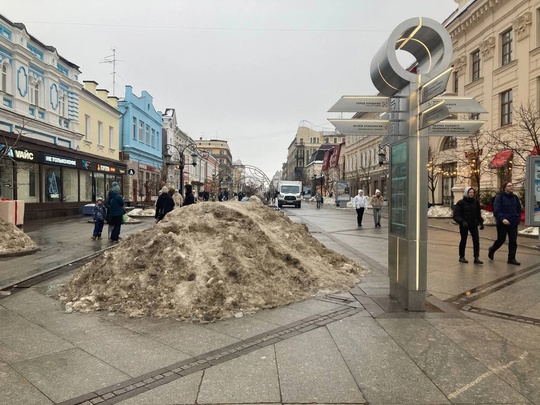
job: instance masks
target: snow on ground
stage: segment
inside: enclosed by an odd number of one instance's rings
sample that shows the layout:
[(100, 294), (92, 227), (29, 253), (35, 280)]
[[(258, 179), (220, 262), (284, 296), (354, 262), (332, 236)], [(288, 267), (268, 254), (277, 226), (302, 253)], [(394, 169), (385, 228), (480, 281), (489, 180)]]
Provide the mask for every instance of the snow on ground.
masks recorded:
[(0, 239), (0, 255), (6, 254), (21, 253), (37, 249), (36, 243), (27, 235), (13, 224), (1, 219), (0, 220), (0, 235), (2, 235)]
[(145, 216), (154, 217), (155, 215), (155, 209), (153, 208), (143, 209), (137, 208), (128, 212), (128, 216), (135, 216), (133, 217), (140, 216)]
[(255, 200), (247, 202), (230, 201), (222, 203), (204, 202), (176, 209), (166, 215), (164, 220), (150, 228), (124, 238), (115, 249), (109, 250), (80, 269), (59, 293), (67, 312), (105, 310), (136, 316), (174, 317), (184, 321), (207, 322), (283, 305), (333, 291), (342, 291), (354, 285), (366, 271), (362, 266), (327, 248), (310, 235), (305, 225), (295, 223), (282, 213)]

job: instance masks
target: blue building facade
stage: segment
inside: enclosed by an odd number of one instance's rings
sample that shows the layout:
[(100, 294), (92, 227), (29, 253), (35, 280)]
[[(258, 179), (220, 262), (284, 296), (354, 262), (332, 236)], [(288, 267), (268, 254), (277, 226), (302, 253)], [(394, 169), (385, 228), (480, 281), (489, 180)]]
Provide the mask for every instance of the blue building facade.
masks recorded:
[(132, 86), (126, 86), (124, 99), (118, 102), (118, 108), (122, 115), (120, 126), (120, 140), (123, 159), (128, 167), (128, 173), (132, 173), (129, 184), (124, 183), (127, 188), (124, 192), (127, 200), (136, 203), (149, 200), (158, 193), (162, 176), (163, 166), (162, 147), (162, 113), (156, 110), (153, 104), (153, 98), (148, 92), (143, 90), (140, 97), (133, 94)]

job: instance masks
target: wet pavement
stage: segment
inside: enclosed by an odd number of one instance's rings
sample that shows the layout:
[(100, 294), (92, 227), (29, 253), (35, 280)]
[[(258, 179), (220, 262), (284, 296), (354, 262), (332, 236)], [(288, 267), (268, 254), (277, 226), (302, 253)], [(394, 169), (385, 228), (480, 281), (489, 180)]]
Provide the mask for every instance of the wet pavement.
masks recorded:
[[(518, 238), (518, 258), (523, 264), (517, 267), (506, 264), (506, 246), (496, 253), (494, 262), (487, 259), (487, 250), (495, 236), (494, 226), (481, 231), (481, 255), (484, 265), (458, 263), (459, 232), (450, 219), (429, 219), (428, 290), (425, 313), (406, 312), (388, 296), (387, 257), (387, 220), (383, 217), (382, 228), (372, 227), (368, 210), (362, 229), (356, 226), (355, 210), (325, 206), (320, 211), (308, 202), (299, 209), (283, 209), (293, 221), (304, 223), (321, 243), (372, 269), (362, 282), (349, 291), (324, 296), (234, 319), (208, 324), (188, 324), (169, 319), (132, 319), (108, 313), (66, 314), (46, 292), (69, 277), (69, 264), (110, 246), (106, 241), (90, 241), (92, 225), (82, 223), (81, 218), (25, 226), (26, 230), (43, 249), (32, 256), (0, 259), (0, 283), (5, 285), (25, 275), (56, 267), (67, 269), (67, 273), (0, 300), (0, 403), (13, 404), (228, 404), (362, 404), (540, 404), (540, 254), (534, 238)], [(152, 219), (145, 219), (141, 224), (124, 226), (122, 232), (151, 231)], [(472, 244), (466, 250), (471, 257)]]

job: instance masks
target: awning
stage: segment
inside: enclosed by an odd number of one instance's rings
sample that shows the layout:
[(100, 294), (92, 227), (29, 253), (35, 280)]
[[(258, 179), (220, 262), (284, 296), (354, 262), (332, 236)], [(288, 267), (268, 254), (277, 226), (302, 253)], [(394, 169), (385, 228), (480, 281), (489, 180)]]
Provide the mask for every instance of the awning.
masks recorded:
[(498, 152), (494, 157), (489, 166), (490, 168), (494, 169), (502, 167), (506, 165), (508, 161), (512, 158), (512, 150), (503, 150), (505, 151)]

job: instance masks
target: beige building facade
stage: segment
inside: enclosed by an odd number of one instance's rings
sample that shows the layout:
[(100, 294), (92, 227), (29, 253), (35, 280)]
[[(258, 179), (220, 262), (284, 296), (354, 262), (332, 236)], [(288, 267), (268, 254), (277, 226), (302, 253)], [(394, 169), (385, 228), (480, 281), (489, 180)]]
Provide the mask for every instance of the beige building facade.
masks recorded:
[(459, 200), (465, 187), (476, 186), (488, 193), (494, 193), (506, 179), (513, 181), (519, 190), (523, 185), (523, 171), (524, 159), (534, 147), (532, 138), (523, 140), (521, 147), (516, 147), (516, 139), (520, 136), (519, 125), (520, 118), (518, 112), (520, 108), (530, 108), (538, 115), (540, 88), (540, 0), (456, 0), (459, 9), (443, 23), (449, 32), (453, 43), (453, 75), (447, 87), (447, 94), (453, 93), (459, 96), (474, 97), (485, 109), (487, 114), (465, 116), (460, 118), (485, 120), (478, 139), (467, 138), (433, 137), (430, 142), (434, 157), (433, 161), (441, 176), (435, 195), (435, 203), (450, 205)]

